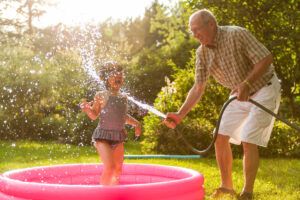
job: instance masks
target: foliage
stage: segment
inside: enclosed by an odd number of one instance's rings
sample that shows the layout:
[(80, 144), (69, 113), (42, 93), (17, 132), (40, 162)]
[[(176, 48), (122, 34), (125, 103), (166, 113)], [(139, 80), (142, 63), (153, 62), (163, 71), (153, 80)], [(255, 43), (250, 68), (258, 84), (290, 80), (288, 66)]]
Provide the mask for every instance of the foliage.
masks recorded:
[(0, 55), (2, 61), (0, 66), (2, 73), (0, 87), (3, 89), (2, 94), (0, 111), (1, 125), (1, 138), (12, 139), (24, 138), (41, 139), (65, 138), (65, 140), (72, 141), (68, 135), (74, 131), (78, 134), (77, 129), (82, 130), (81, 134), (90, 133), (88, 128), (83, 129), (79, 127), (86, 125), (78, 120), (77, 114), (79, 110), (77, 105), (86, 92), (80, 87), (75, 87), (84, 84), (86, 78), (77, 56), (69, 52), (57, 52), (54, 57), (48, 58), (43, 54), (36, 54), (31, 50), (23, 46), (17, 47), (3, 46), (3, 50)]
[[(129, 63), (128, 74), (128, 80), (129, 88), (133, 90), (132, 94), (141, 100), (151, 104), (157, 96), (164, 84), (165, 77), (170, 77), (174, 72), (172, 69), (173, 64), (183, 68), (189, 60), (191, 54), (190, 50), (195, 46), (195, 41), (189, 37), (187, 29), (187, 13), (185, 9), (179, 5), (168, 13), (168, 9), (161, 5), (155, 2), (146, 12), (141, 24), (141, 27), (144, 31), (144, 37), (139, 42), (145, 45), (140, 50), (140, 51), (132, 55), (133, 57)], [(153, 79), (148, 77), (155, 77), (155, 84), (153, 84)]]
[[(216, 122), (220, 109), (228, 94), (228, 91), (218, 84), (213, 80), (211, 80), (207, 85), (206, 92), (201, 101), (198, 105), (196, 105), (182, 123), (182, 127), (176, 129), (181, 132), (190, 143), (198, 148), (202, 148), (207, 146), (211, 140), (211, 134), (213, 130), (213, 126)], [(143, 143), (142, 150), (147, 153), (152, 152), (170, 153), (174, 154), (178, 153), (182, 154), (191, 153), (187, 146), (177, 145), (182, 143), (176, 132), (171, 131), (159, 122), (156, 116), (151, 116), (151, 115), (144, 118), (145, 136)], [(168, 82), (168, 85), (163, 88), (155, 102), (155, 107), (162, 112), (177, 111), (182, 104), (189, 90), (192, 86), (194, 81), (194, 57), (191, 58), (185, 69), (175, 69), (178, 71), (174, 76), (174, 82)]]
[[(280, 121), (277, 121), (274, 126), (270, 141), (269, 140), (268, 148), (261, 148), (260, 151), (261, 155), (267, 157), (276, 157), (280, 156), (291, 157), (300, 157), (300, 137), (299, 132), (298, 132)], [(297, 124), (299, 125), (300, 123), (291, 119), (289, 119), (289, 121), (293, 121)]]
[(17, 34), (10, 30), (11, 28), (14, 29), (14, 28), (19, 29), (21, 26), (17, 19), (11, 19), (3, 15), (8, 9), (12, 9), (13, 4), (14, 4), (19, 0), (0, 0), (0, 32), (2, 37), (0, 37), (1, 41), (0, 39), (1, 43), (3, 41), (3, 37), (16, 36)]

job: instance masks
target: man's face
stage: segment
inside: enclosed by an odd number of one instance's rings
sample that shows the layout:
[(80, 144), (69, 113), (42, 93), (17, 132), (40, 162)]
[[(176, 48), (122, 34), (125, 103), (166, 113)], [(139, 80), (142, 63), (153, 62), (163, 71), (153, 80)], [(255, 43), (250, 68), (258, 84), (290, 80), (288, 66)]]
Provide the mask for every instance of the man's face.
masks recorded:
[(203, 23), (200, 19), (194, 18), (190, 21), (190, 29), (192, 36), (198, 40), (202, 45), (208, 45), (212, 44), (214, 39), (215, 33), (214, 23), (213, 23), (210, 21), (206, 23)]

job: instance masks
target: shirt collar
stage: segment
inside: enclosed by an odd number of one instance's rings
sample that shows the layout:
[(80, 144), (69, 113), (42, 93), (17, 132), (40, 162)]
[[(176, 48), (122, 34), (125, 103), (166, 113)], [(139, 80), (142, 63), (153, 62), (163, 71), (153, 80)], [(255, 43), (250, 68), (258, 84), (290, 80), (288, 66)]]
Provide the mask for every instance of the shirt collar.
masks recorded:
[(221, 27), (219, 26), (217, 26), (217, 32), (214, 38), (213, 43), (209, 45), (205, 45), (206, 47), (210, 49), (214, 49), (218, 47), (218, 43), (220, 39), (221, 31)]

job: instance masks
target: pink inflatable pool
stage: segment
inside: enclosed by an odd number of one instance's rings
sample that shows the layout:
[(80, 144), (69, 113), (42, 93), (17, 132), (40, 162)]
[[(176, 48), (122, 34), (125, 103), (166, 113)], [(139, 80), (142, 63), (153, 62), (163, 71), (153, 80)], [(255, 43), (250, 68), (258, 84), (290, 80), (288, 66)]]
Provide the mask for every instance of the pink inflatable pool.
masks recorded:
[(55, 166), (39, 167), (9, 171), (0, 176), (0, 199), (21, 200), (100, 200), (200, 200), (204, 198), (204, 193), (203, 184), (204, 180), (203, 176), (196, 171), (189, 169), (177, 167), (158, 165), (136, 164), (124, 164), (122, 174), (120, 178), (120, 185), (116, 186), (102, 186), (98, 184), (100, 175), (102, 170), (102, 165), (96, 164), (73, 164), (71, 165), (61, 165)]

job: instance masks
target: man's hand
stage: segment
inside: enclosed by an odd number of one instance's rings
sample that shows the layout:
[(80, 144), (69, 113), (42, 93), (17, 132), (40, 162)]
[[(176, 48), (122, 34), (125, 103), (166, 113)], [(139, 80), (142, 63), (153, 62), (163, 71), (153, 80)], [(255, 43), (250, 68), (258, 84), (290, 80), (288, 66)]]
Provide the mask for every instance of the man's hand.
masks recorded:
[(166, 119), (163, 122), (166, 126), (172, 129), (173, 129), (180, 123), (182, 119), (180, 115), (177, 113), (167, 113)]
[(135, 135), (136, 137), (140, 137), (142, 130), (140, 123), (137, 123), (139, 124), (135, 126)]
[(236, 89), (231, 92), (231, 94), (237, 93), (237, 100), (242, 101), (248, 101), (250, 96), (250, 91), (249, 82), (248, 84), (245, 82), (243, 82), (239, 84)]

